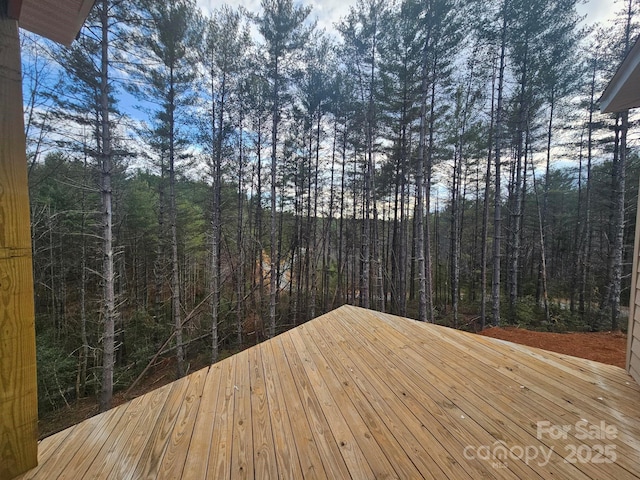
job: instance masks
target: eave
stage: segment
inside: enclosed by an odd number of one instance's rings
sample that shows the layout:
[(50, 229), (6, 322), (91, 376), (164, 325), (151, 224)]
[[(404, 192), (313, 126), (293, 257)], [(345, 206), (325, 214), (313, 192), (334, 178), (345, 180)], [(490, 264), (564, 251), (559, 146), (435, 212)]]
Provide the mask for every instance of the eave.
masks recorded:
[(9, 0), (9, 16), (18, 19), (20, 27), (37, 34), (67, 46), (71, 44), (76, 37), (91, 9), (96, 0)]
[(600, 108), (602, 113), (611, 113), (620, 112), (632, 108), (640, 107), (640, 37), (639, 37), (610, 81), (600, 99)]

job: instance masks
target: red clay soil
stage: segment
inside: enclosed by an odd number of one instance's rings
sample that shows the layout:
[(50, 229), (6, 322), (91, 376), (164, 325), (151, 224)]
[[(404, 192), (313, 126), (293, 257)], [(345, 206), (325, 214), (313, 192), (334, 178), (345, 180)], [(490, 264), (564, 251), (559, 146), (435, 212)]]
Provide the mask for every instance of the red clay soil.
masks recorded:
[(571, 333), (559, 333), (539, 332), (513, 327), (498, 328), (494, 327), (483, 330), (479, 334), (538, 348), (592, 360), (625, 368), (627, 339), (625, 334), (617, 332)]

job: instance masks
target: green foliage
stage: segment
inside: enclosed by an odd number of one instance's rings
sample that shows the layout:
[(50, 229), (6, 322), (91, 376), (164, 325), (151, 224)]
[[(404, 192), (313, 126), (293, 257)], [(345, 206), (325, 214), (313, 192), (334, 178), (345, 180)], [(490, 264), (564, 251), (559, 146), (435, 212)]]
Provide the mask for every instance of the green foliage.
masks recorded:
[(61, 342), (52, 331), (45, 331), (37, 334), (36, 341), (38, 388), (38, 402), (40, 411), (46, 411), (64, 406), (75, 397), (75, 385), (77, 370), (77, 358), (74, 353), (69, 353), (69, 346)]
[[(497, 92), (503, 13), (505, 17), (506, 77), (509, 83), (504, 101), (502, 190), (505, 195), (501, 257), (507, 259), (519, 243), (517, 302), (512, 313), (504, 300), (503, 323), (556, 331), (606, 328), (598, 306), (606, 292), (611, 231), (612, 147), (611, 120), (596, 115), (588, 126), (570, 115), (588, 116), (589, 101), (576, 104), (576, 83), (589, 83), (576, 57), (578, 37), (574, 2), (525, 1), (481, 3), (455, 0), (385, 2), (380, 0), (358, 1), (337, 27), (341, 38), (330, 39), (307, 21), (312, 8), (287, 0), (263, 0), (260, 14), (222, 7), (205, 22), (194, 1), (136, 0), (124, 27), (128, 48), (114, 48), (129, 71), (118, 75), (142, 105), (136, 112), (137, 137), (129, 132), (127, 120), (114, 114), (114, 148), (141, 151), (128, 172), (121, 161), (113, 171), (118, 349), (115, 378), (121, 388), (135, 378), (172, 332), (172, 293), (179, 291), (182, 318), (192, 314), (183, 332), (186, 349), (194, 356), (208, 354), (212, 320), (214, 184), (220, 185), (220, 304), (216, 316), (221, 348), (238, 345), (238, 328), (246, 341), (254, 330), (264, 333), (269, 309), (269, 256), (280, 259), (281, 289), (277, 292), (276, 317), (278, 332), (338, 305), (361, 302), (366, 280), (371, 304), (415, 319), (418, 315), (417, 231), (415, 219), (419, 173), (432, 172), (429, 220), (433, 289), (440, 323), (452, 324), (452, 252), (458, 247), (460, 325), (479, 314), (481, 293), (481, 251), (485, 200), (493, 219)], [(35, 283), (42, 408), (58, 407), (73, 394), (82, 340), (79, 333), (83, 311), (90, 353), (87, 391), (95, 390), (100, 363), (102, 315), (100, 167), (96, 79), (96, 42), (84, 37), (81, 45), (62, 54), (68, 97), (56, 104), (56, 140), (62, 150), (36, 160), (30, 171)], [(627, 160), (626, 269), (630, 262), (640, 161), (632, 149)], [(542, 304), (539, 208), (544, 208), (544, 237), (551, 322), (547, 322)], [(171, 179), (175, 187), (178, 287), (171, 287)], [(554, 116), (548, 180), (543, 167), (552, 101)], [(523, 201), (518, 243), (514, 240), (515, 192)], [(607, 62), (594, 49), (596, 91)], [(586, 232), (586, 186), (590, 189), (589, 228)], [(490, 260), (494, 225), (486, 224)], [(587, 127), (596, 127), (588, 158)], [(250, 35), (251, 23), (263, 37), (260, 44)], [(533, 188), (531, 159), (536, 167), (537, 196)], [(454, 161), (458, 191), (451, 196)], [(114, 99), (120, 92), (120, 81), (111, 83)], [(488, 260), (487, 291), (491, 290), (492, 270)], [(487, 160), (492, 174), (485, 193)], [(516, 185), (518, 159), (523, 181)], [(503, 262), (502, 291), (508, 274)]]

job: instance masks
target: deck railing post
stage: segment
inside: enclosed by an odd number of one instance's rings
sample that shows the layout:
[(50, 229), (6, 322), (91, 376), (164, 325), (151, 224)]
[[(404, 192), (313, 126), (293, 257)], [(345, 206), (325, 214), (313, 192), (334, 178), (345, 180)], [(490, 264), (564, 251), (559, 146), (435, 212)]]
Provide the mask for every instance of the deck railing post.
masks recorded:
[(8, 0), (0, 0), (0, 480), (10, 479), (37, 466), (37, 391), (32, 260), (25, 138), (23, 115), (20, 49), (17, 20), (8, 18)]

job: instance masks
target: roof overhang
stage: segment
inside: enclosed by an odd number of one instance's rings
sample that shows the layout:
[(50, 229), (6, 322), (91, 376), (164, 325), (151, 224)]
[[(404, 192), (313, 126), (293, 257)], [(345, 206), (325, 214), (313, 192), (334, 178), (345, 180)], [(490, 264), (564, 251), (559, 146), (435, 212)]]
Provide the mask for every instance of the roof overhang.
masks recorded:
[(18, 20), (20, 27), (67, 46), (73, 42), (87, 17), (93, 5), (96, 0), (9, 0), (8, 9), (9, 16)]
[(610, 81), (600, 99), (600, 108), (602, 113), (611, 113), (620, 112), (630, 108), (640, 107), (640, 37), (639, 37)]

